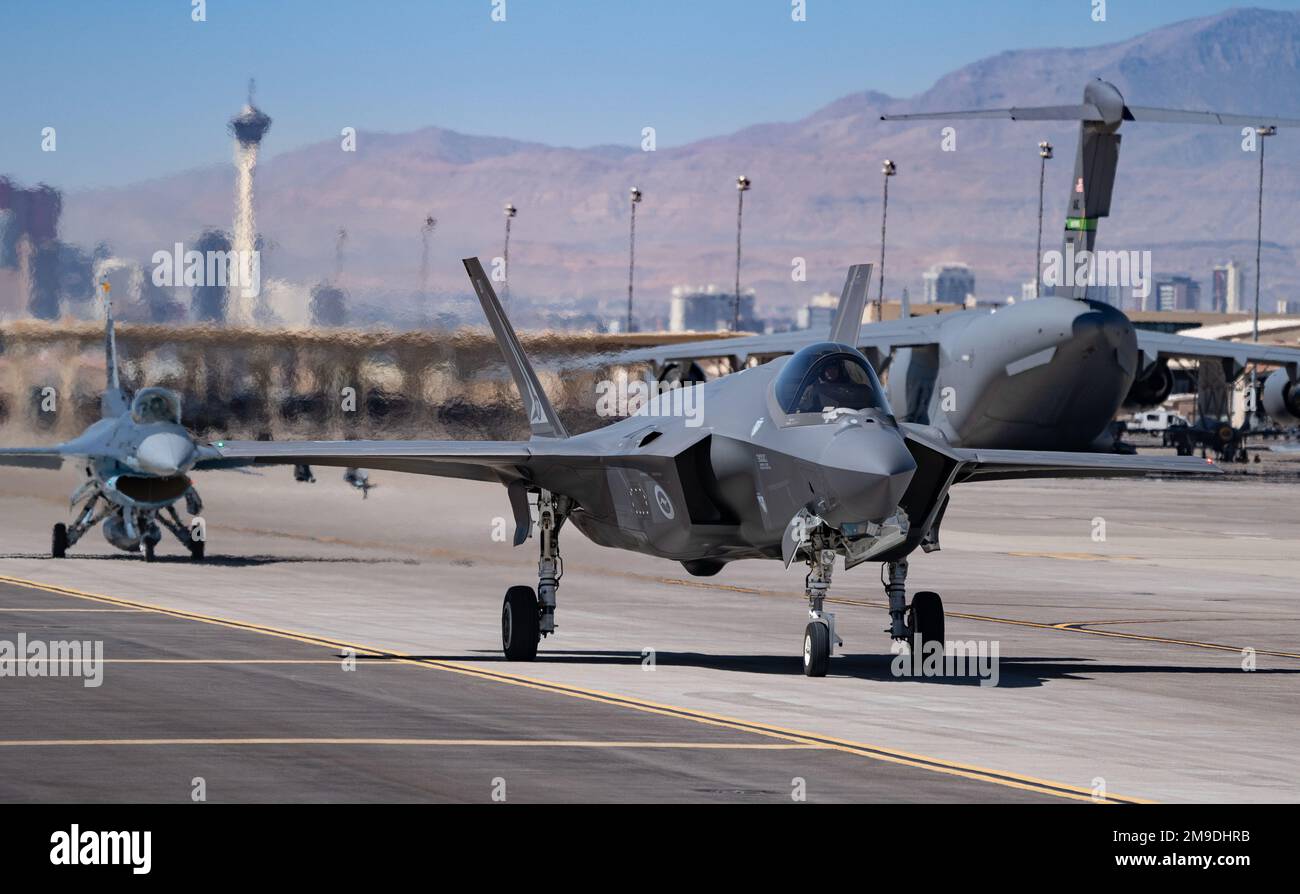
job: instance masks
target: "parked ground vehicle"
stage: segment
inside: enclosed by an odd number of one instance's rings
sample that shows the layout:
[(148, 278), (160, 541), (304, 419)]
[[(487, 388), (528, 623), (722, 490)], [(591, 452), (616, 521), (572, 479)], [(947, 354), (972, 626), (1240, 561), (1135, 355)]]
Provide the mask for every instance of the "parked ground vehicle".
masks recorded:
[(1134, 414), (1126, 423), (1127, 431), (1140, 431), (1150, 433), (1162, 433), (1172, 426), (1179, 425), (1185, 426), (1190, 424), (1186, 418), (1174, 412), (1159, 408)]

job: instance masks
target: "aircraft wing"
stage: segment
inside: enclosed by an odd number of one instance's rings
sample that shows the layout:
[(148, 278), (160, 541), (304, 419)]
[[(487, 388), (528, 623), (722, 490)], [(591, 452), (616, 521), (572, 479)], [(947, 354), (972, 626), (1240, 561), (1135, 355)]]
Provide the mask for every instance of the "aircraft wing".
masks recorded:
[(55, 470), (60, 468), (65, 454), (61, 445), (50, 447), (16, 447), (0, 448), (0, 465), (7, 466)]
[[(660, 365), (675, 361), (689, 361), (706, 358), (735, 357), (742, 363), (752, 356), (767, 357), (793, 353), (806, 346), (827, 340), (826, 333), (819, 330), (804, 330), (796, 332), (697, 341), (643, 348), (616, 355), (612, 360), (623, 363), (645, 362)], [(945, 315), (927, 315), (908, 319), (868, 323), (860, 328), (856, 346), (862, 348), (876, 348), (886, 354), (895, 348), (929, 345), (937, 342), (939, 326)]]
[(1300, 363), (1300, 349), (1283, 346), (1219, 340), (1139, 329), (1137, 333), (1138, 346), (1148, 365), (1164, 358), (1210, 359), (1231, 360), (1240, 369), (1251, 363), (1267, 364), (1290, 367), (1292, 378), (1296, 378), (1296, 368)]
[(1055, 478), (1078, 477), (1128, 477), (1158, 474), (1177, 474), (1198, 473), (1221, 474), (1222, 470), (1211, 462), (1197, 457), (1126, 455), (1072, 452), (976, 449), (959, 449), (954, 451), (962, 463), (954, 482), (1051, 477)]
[(527, 442), (510, 441), (362, 440), (328, 441), (219, 441), (213, 446), (223, 460), (262, 464), (303, 464), (391, 471), (503, 483), (526, 479), (525, 468), (534, 459), (579, 454), (564, 441), (535, 439)]
[(959, 448), (949, 446), (934, 428), (903, 422), (900, 426), (923, 474), (935, 474), (939, 479), (951, 475), (951, 483), (1028, 478), (1125, 477), (1165, 474), (1222, 474), (1222, 469), (1202, 458), (1146, 455), (1126, 455), (1080, 452)]

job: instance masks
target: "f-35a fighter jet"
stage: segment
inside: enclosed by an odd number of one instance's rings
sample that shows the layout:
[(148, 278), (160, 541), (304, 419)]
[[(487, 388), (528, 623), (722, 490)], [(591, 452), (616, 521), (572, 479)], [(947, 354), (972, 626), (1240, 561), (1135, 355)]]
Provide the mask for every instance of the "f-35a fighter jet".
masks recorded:
[(596, 431), (569, 437), (526, 357), (478, 260), (464, 263), (522, 397), (533, 436), (526, 442), (390, 441), (278, 442), (216, 442), (220, 454), (230, 460), (368, 468), (498, 482), (506, 487), (516, 520), (516, 546), (537, 530), (540, 543), (537, 587), (509, 587), (502, 608), (502, 643), (507, 659), (532, 660), (541, 637), (555, 632), (556, 593), (561, 573), (559, 534), (569, 522), (594, 542), (680, 562), (694, 575), (711, 575), (740, 558), (806, 562), (809, 617), (803, 640), (804, 671), (811, 676), (824, 676), (838, 638), (825, 604), (837, 556), (848, 569), (869, 561), (887, 567), (891, 637), (942, 644), (945, 618), (936, 593), (905, 594), (908, 558), (915, 549), (937, 550), (941, 523), (952, 486), (966, 481), (1049, 476), (1098, 476), (1217, 471), (1200, 460), (951, 448), (926, 427), (898, 423), (871, 365), (852, 344), (865, 304), (871, 265), (852, 267), (829, 337), (794, 354), (701, 386), (690, 396), (702, 402), (688, 420), (674, 410), (685, 405), (681, 391), (663, 393), (634, 415)]
[(223, 460), (212, 447), (198, 444), (181, 422), (181, 399), (174, 391), (156, 387), (144, 388), (130, 398), (120, 384), (112, 306), (106, 301), (105, 344), (108, 382), (101, 396), (101, 418), (75, 439), (50, 447), (0, 447), (0, 465), (58, 469), (66, 459), (81, 462), (85, 478), (70, 497), (73, 508), (81, 504), (71, 525), (59, 523), (52, 528), (52, 557), (61, 558), (84, 534), (101, 522), (107, 542), (126, 552), (143, 552), (146, 561), (153, 561), (165, 526), (189, 551), (195, 561), (205, 558), (205, 536), (201, 521), (183, 524), (174, 506), (183, 498), (188, 514), (199, 518), (203, 504), (187, 473), (197, 469), (244, 465)]

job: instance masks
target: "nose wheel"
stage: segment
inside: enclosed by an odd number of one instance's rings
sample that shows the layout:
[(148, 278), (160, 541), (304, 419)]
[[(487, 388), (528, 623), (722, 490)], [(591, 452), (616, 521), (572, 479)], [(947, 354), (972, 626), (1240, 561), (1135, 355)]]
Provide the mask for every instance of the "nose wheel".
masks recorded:
[(821, 621), (813, 621), (808, 623), (805, 629), (803, 645), (803, 668), (805, 676), (814, 677), (824, 677), (828, 671), (831, 654), (829, 625)]

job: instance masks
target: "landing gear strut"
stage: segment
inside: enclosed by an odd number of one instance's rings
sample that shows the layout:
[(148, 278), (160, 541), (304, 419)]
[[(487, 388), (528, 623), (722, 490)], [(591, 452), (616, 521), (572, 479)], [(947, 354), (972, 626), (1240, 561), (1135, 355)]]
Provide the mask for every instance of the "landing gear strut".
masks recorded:
[[(78, 541), (84, 533), (102, 521), (111, 511), (112, 505), (106, 501), (102, 510), (95, 512), (102, 496), (95, 490), (82, 508), (71, 526), (61, 523), (56, 524), (53, 529), (51, 554), (53, 558), (64, 558), (68, 549)], [(85, 491), (83, 487), (73, 497), (74, 504)]]
[(540, 638), (556, 631), (555, 615), (558, 585), (563, 573), (563, 564), (558, 545), (558, 534), (567, 517), (570, 507), (568, 498), (540, 490), (537, 501), (537, 527), (540, 539), (537, 589), (525, 586), (510, 587), (505, 596), (502, 612), (502, 643), (506, 659), (514, 661), (530, 661), (535, 659)]
[(943, 647), (945, 628), (944, 616), (941, 597), (936, 592), (924, 591), (916, 593), (909, 606), (906, 597), (906, 579), (908, 564), (906, 560), (887, 563), (888, 582), (884, 585), (889, 602), (890, 626), (887, 631), (894, 640), (906, 641), (915, 653), (918, 648), (924, 650), (932, 643), (937, 643), (940, 651)]
[(809, 603), (809, 622), (805, 629), (803, 645), (803, 668), (805, 676), (816, 677), (825, 676), (829, 668), (829, 661), (835, 647), (843, 642), (835, 633), (835, 619), (833, 614), (824, 611), (824, 603), (831, 581), (836, 553), (828, 545), (820, 531), (814, 531), (809, 546), (807, 563), (809, 570), (806, 580), (806, 593)]

